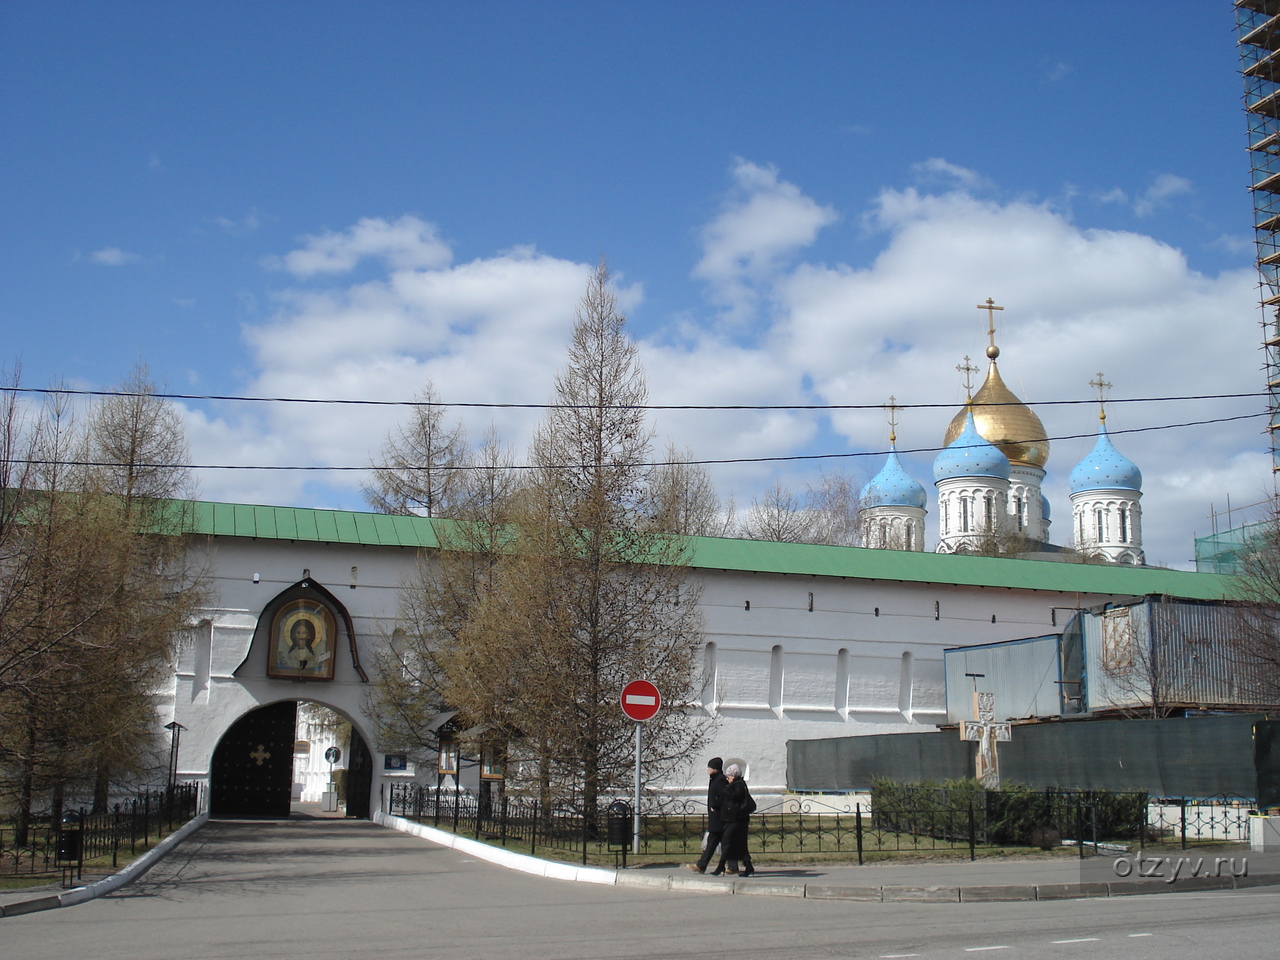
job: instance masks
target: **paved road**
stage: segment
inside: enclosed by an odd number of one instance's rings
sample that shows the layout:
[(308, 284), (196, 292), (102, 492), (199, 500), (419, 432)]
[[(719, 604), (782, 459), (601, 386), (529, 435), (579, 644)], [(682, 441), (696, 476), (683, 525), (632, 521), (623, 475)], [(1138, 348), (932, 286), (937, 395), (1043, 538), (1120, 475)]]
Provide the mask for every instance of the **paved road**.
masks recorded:
[(296, 820), (272, 822), (212, 822), (137, 883), (108, 898), (66, 909), (0, 920), (0, 959), (63, 960), (70, 958), (129, 958), (139, 960), (274, 960), (278, 958), (518, 958), (524, 960), (587, 958), (877, 958), (884, 957), (961, 958), (989, 952), (1007, 958), (1132, 958), (1136, 960), (1225, 956), (1273, 956), (1280, 937), (1280, 893), (1269, 890), (1117, 898), (1108, 900), (987, 904), (885, 904), (659, 892), (547, 880), (512, 872), (363, 821)]

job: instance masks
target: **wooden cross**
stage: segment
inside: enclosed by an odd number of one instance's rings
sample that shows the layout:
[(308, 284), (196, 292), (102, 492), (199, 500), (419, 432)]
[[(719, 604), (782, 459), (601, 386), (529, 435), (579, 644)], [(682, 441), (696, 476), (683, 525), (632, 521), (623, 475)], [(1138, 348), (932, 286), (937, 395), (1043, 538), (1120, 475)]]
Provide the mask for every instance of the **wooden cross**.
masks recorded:
[(994, 336), (995, 332), (994, 321), (994, 311), (1004, 311), (1003, 306), (996, 306), (992, 298), (988, 297), (985, 304), (977, 305), (977, 309), (987, 310), (989, 315), (989, 328), (988, 332), (989, 338), (989, 347), (994, 347), (995, 343)]
[(1106, 391), (1112, 388), (1112, 384), (1103, 380), (1103, 373), (1099, 372), (1094, 380), (1089, 381), (1089, 385), (1093, 387), (1097, 390), (1100, 407), (1100, 419), (1105, 421), (1105, 405)]
[(975, 776), (982, 784), (984, 788), (994, 790), (999, 788), (1000, 780), (996, 743), (1011, 741), (1011, 723), (995, 721), (994, 706), (994, 694), (989, 692), (981, 693), (974, 691), (974, 721), (962, 721), (960, 727), (961, 740), (976, 741), (979, 745), (975, 763)]
[(262, 766), (264, 761), (271, 757), (270, 752), (266, 751), (263, 744), (259, 744), (256, 750), (248, 755), (255, 760), (258, 767)]

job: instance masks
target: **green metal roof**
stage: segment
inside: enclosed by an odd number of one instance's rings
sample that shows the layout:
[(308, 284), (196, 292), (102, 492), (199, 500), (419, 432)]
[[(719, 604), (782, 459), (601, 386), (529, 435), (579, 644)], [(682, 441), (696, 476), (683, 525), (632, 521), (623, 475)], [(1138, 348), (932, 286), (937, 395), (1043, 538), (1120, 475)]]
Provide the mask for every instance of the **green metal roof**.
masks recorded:
[(413, 548), (436, 547), (438, 543), (430, 519), (424, 518), (305, 508), (261, 506), (199, 501), (193, 504), (191, 532), (200, 535), (380, 546), (393, 546)]
[[(692, 567), (706, 569), (1050, 591), (1131, 596), (1161, 594), (1191, 599), (1221, 599), (1228, 594), (1231, 580), (1226, 576), (1149, 568), (1031, 560), (1006, 559), (802, 544), (711, 538), (690, 538)], [(432, 519), (323, 509), (242, 505), (200, 501), (192, 505), (192, 532), (201, 535), (431, 549), (438, 546)]]
[(1225, 576), (1130, 566), (998, 558), (787, 543), (704, 538), (693, 538), (693, 566), (703, 568), (925, 583), (951, 584), (1113, 595), (1162, 594), (1190, 599), (1221, 599), (1226, 595), (1231, 581)]

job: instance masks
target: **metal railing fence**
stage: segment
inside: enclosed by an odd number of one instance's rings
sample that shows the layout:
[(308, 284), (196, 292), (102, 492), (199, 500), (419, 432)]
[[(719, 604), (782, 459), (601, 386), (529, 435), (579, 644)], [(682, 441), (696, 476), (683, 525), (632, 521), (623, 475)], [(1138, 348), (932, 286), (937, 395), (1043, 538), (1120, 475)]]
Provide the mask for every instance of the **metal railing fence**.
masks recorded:
[[(841, 809), (816, 798), (792, 797), (773, 807), (760, 809), (750, 817), (749, 842), (752, 853), (820, 856), (841, 855), (858, 862), (907, 855), (951, 854), (976, 858), (979, 854), (1015, 846), (1050, 846), (1073, 839), (1081, 857), (1098, 852), (1098, 843), (1113, 842), (1141, 845), (1148, 835), (1146, 794), (1111, 794), (1106, 800), (1087, 792), (1058, 791), (1021, 797), (1023, 803), (1035, 802), (1036, 808), (1014, 817), (996, 792), (979, 792), (960, 803), (855, 803), (852, 809)], [(551, 850), (576, 860), (618, 858), (620, 847), (608, 844), (607, 816), (603, 808), (590, 818), (573, 805), (545, 805), (530, 797), (504, 796), (485, 802), (472, 794), (411, 783), (395, 783), (382, 796), (384, 812), (504, 846), (518, 845), (534, 854)], [(641, 817), (640, 856), (697, 857), (707, 826), (705, 803), (697, 799), (650, 798), (650, 807)]]
[[(65, 809), (79, 816), (80, 862), (109, 858), (112, 869), (119, 866), (121, 856), (127, 854), (129, 858), (198, 814), (200, 807), (199, 784), (181, 783), (169, 788), (143, 789), (112, 805), (109, 810), (95, 813), (69, 803)], [(57, 861), (58, 833), (62, 826), (47, 816), (30, 824), (27, 829), (27, 843), (19, 845), (14, 826), (0, 823), (0, 876), (31, 876), (56, 875), (63, 865)]]
[(1177, 842), (1184, 849), (1190, 844), (1236, 842), (1243, 843), (1250, 841), (1250, 813), (1256, 811), (1256, 803), (1253, 799), (1219, 796), (1208, 798), (1153, 798), (1148, 809), (1148, 839), (1152, 841)]

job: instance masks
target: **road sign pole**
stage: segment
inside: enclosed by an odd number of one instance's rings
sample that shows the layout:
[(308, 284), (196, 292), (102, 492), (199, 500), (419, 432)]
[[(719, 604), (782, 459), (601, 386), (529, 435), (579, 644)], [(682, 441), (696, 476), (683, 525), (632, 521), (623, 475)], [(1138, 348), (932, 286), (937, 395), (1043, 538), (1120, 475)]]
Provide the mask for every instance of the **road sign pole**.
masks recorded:
[(633, 853), (638, 856), (640, 852), (641, 817), (640, 810), (641, 788), (642, 778), (641, 774), (642, 734), (643, 723), (636, 721), (635, 751), (635, 774), (634, 797), (633, 832)]
[(636, 722), (635, 753), (635, 771), (633, 825), (633, 848), (636, 855), (640, 853), (641, 816), (640, 812), (642, 773), (642, 727), (644, 722), (653, 718), (658, 712), (661, 706), (661, 695), (657, 687), (647, 680), (634, 680), (624, 686), (620, 696), (621, 707), (626, 716)]

